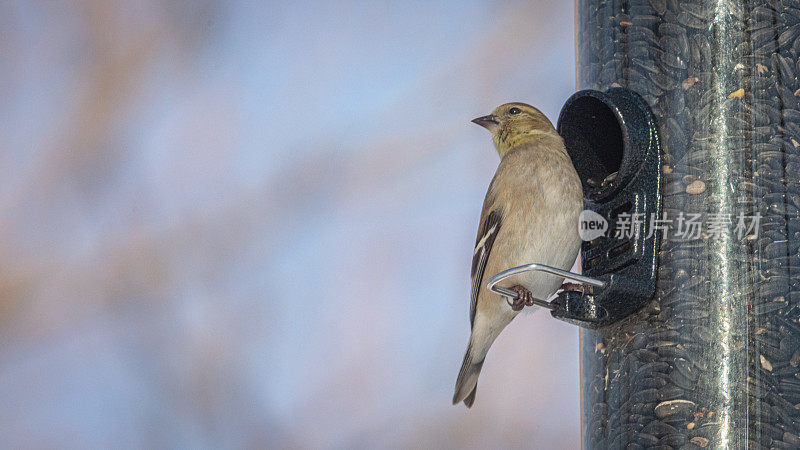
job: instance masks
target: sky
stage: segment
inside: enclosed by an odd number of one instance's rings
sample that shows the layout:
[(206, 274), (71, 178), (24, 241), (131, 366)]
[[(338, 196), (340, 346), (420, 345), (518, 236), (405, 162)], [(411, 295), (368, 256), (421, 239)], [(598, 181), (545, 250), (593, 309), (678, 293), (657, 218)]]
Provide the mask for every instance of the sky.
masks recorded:
[(0, 440), (10, 447), (335, 448), (352, 447), (578, 448), (580, 436), (578, 330), (542, 311), (519, 316), (494, 344), (484, 367), (474, 408), (450, 405), (454, 383), (468, 339), (469, 268), (483, 196), (498, 162), (487, 132), (469, 121), (508, 101), (530, 102), (555, 121), (563, 103), (574, 91), (574, 14), (572, 2), (320, 2), (89, 1), (0, 3), (0, 57), (8, 62), (0, 72), (0, 161), (7, 170), (0, 188), (0, 404)]

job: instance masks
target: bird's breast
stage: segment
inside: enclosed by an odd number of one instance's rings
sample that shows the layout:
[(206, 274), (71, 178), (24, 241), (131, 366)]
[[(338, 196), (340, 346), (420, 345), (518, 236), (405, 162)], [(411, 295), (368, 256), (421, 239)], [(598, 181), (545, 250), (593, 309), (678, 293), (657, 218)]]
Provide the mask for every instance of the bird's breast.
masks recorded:
[[(544, 196), (541, 192), (525, 191), (519, 192), (510, 206), (504, 224), (515, 224), (499, 231), (506, 236), (499, 236), (495, 244), (503, 247), (496, 249), (498, 255), (503, 255), (504, 260), (498, 266), (504, 270), (509, 268), (532, 263), (544, 264), (566, 270), (571, 268), (576, 258), (580, 243), (578, 228), (579, 215), (582, 208), (582, 197), (564, 194), (569, 189), (557, 190), (551, 197)], [(563, 280), (555, 276), (538, 272), (528, 272), (511, 278), (503, 285), (523, 284), (539, 298), (548, 298), (558, 287)]]

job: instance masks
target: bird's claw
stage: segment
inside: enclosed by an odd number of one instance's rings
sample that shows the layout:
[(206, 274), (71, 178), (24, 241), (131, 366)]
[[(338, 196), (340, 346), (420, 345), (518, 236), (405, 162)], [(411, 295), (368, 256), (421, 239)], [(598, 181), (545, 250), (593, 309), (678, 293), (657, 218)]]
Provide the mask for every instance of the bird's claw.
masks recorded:
[(593, 290), (592, 286), (582, 284), (572, 283), (563, 283), (559, 289), (568, 292), (578, 292), (582, 294), (582, 295), (587, 293), (591, 295), (593, 294)]
[(514, 299), (507, 298), (507, 301), (513, 311), (518, 311), (522, 310), (526, 306), (533, 306), (534, 304), (532, 293), (524, 287), (519, 285), (514, 286), (509, 288), (517, 293), (517, 297)]

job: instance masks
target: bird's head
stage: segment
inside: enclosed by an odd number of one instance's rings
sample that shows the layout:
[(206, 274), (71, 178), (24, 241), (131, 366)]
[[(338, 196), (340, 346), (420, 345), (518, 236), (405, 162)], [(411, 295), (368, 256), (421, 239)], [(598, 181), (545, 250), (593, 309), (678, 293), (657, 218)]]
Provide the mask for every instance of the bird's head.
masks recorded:
[(543, 113), (536, 108), (527, 104), (514, 102), (503, 104), (495, 109), (491, 114), (474, 119), (471, 121), (491, 131), (495, 147), (501, 158), (513, 148), (523, 144), (558, 135), (552, 124)]

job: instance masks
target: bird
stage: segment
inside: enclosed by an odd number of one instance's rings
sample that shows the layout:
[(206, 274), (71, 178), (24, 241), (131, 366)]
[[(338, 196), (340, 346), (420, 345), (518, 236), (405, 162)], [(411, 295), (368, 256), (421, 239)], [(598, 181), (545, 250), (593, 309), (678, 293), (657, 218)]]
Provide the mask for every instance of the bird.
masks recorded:
[(524, 103), (515, 102), (501, 105), (488, 115), (471, 120), (490, 131), (500, 162), (486, 194), (480, 219), (471, 268), (470, 339), (456, 383), (453, 404), (463, 403), (470, 409), (475, 401), (478, 378), (489, 348), (501, 332), (525, 306), (533, 306), (532, 298), (547, 299), (557, 291), (563, 280), (553, 275), (529, 271), (509, 278), (498, 284), (519, 294), (513, 302), (485, 287), (488, 278), (506, 269), (524, 264), (539, 263), (569, 271), (575, 261), (580, 246), (579, 217), (583, 207), (583, 194), (581, 181), (561, 138), (548, 118), (539, 109)]

